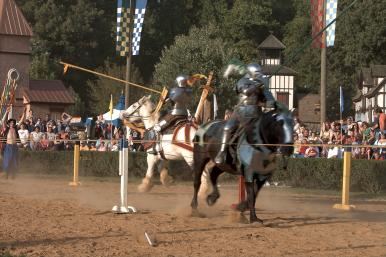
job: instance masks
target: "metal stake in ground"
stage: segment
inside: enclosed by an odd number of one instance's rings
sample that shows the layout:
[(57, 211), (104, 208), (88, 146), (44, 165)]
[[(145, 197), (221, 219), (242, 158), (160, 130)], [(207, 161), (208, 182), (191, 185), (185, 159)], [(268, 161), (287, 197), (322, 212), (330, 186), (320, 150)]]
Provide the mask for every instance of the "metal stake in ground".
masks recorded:
[(128, 206), (127, 199), (127, 195), (128, 173), (128, 142), (125, 138), (120, 140), (119, 161), (119, 174), (121, 177), (121, 181), (120, 200), (121, 198), (120, 205), (113, 206), (112, 211), (115, 213), (135, 213), (137, 212), (136, 208), (132, 206)]

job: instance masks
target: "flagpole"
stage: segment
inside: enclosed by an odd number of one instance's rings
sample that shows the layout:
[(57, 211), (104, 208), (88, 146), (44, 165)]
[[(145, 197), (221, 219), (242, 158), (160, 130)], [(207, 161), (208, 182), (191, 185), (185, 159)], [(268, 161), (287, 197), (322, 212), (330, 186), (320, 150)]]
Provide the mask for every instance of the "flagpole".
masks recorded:
[[(326, 31), (323, 31), (322, 37), (321, 58), (321, 74), (320, 95), (320, 109), (321, 111), (320, 116), (320, 121), (322, 126), (326, 119), (326, 69), (327, 56), (326, 51)], [(326, 18), (325, 12), (326, 10), (326, 1), (324, 1), (323, 4), (323, 27), (325, 26)]]
[[(135, 0), (130, 0), (130, 25), (128, 26), (131, 26), (129, 39), (130, 45), (128, 54), (126, 58), (126, 72), (125, 77), (126, 75), (126, 81), (130, 81), (131, 77), (131, 73), (132, 55), (132, 35), (134, 19), (135, 9), (135, 4), (136, 6)], [(130, 100), (130, 88), (128, 83), (126, 83), (125, 88), (125, 108), (126, 110), (129, 106)]]

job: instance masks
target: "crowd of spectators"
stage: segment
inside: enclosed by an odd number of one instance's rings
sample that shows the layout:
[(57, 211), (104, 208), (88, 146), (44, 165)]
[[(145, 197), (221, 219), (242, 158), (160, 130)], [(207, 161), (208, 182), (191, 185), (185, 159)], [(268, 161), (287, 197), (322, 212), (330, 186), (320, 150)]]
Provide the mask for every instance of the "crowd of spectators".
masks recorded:
[(331, 122), (324, 122), (319, 131), (313, 131), (307, 128), (299, 119), (295, 117), (294, 135), (294, 141), (295, 145), (294, 152), (294, 157), (315, 158), (319, 157), (334, 158), (341, 158), (344, 150), (349, 148), (339, 146), (344, 145), (354, 145), (351, 149), (353, 159), (365, 159), (386, 160), (386, 116), (380, 108), (376, 108), (374, 114), (374, 118), (372, 123), (357, 121), (350, 117), (344, 120)]
[[(19, 139), (17, 143), (20, 149), (23, 149), (35, 151), (54, 151), (73, 150), (76, 141), (80, 141), (80, 151), (118, 151), (118, 143), (120, 139), (124, 137), (125, 133), (124, 128), (117, 128), (110, 123), (103, 120), (103, 116), (99, 116), (95, 122), (95, 126), (89, 127), (81, 127), (75, 130), (70, 123), (72, 117), (65, 113), (62, 114), (61, 119), (56, 120), (52, 119), (47, 115), (43, 119), (39, 117), (35, 118), (31, 113), (25, 119), (23, 115), (16, 123), (16, 126)], [(129, 130), (130, 139), (138, 139), (139, 133)], [(131, 144), (131, 150), (135, 151), (138, 147), (137, 144)], [(93, 129), (92, 133), (86, 129)]]
[[(343, 153), (348, 148), (340, 146), (354, 145), (351, 150), (353, 159), (365, 159), (386, 160), (386, 114), (383, 113), (380, 108), (376, 108), (373, 123), (355, 121), (351, 116), (344, 120), (331, 122), (324, 122), (319, 131), (311, 130), (296, 117), (294, 119), (294, 158), (315, 158), (319, 157), (332, 158), (341, 158)], [(120, 128), (116, 128), (110, 123), (104, 121), (102, 115), (98, 116), (92, 129), (92, 133), (88, 132), (89, 127), (79, 131), (72, 131), (70, 124), (71, 116), (63, 112), (61, 119), (56, 121), (52, 119), (48, 115), (43, 119), (39, 117), (36, 118), (30, 113), (27, 118), (22, 117), (16, 122), (19, 139), (18, 146), (24, 149), (36, 151), (55, 151), (72, 150), (76, 141), (80, 141), (80, 151), (118, 151), (118, 141), (126, 135), (125, 127)], [(129, 130), (130, 150), (135, 151), (139, 150), (141, 144), (133, 142), (141, 139), (140, 133), (134, 130)], [(230, 115), (226, 112), (225, 119)]]

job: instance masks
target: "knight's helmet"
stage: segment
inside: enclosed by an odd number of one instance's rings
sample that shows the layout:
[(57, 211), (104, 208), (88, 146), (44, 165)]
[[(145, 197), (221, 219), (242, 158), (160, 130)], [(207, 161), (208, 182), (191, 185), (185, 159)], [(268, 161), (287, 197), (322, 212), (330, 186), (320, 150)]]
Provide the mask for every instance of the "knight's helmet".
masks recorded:
[(188, 80), (188, 76), (184, 75), (181, 75), (177, 76), (176, 80), (175, 80), (178, 87), (186, 87), (187, 85)]
[(256, 63), (249, 63), (251, 64), (247, 65), (247, 73), (248, 77), (254, 80), (255, 80), (262, 77), (263, 76), (262, 69), (260, 65)]

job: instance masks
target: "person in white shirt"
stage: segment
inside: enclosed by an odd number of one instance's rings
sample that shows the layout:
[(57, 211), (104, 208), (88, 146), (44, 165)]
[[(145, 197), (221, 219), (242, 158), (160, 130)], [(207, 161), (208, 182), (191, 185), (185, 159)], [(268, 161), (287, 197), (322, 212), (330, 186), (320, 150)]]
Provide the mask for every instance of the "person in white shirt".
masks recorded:
[(40, 132), (40, 130), (39, 126), (36, 126), (33, 132), (31, 132), (30, 136), (31, 140), (30, 145), (31, 149), (34, 150), (40, 149), (40, 142), (42, 138), (43, 133)]
[(20, 143), (23, 148), (27, 148), (28, 146), (29, 135), (29, 131), (26, 129), (26, 125), (23, 123), (21, 123), (20, 128), (18, 131), (19, 136), (20, 140)]

